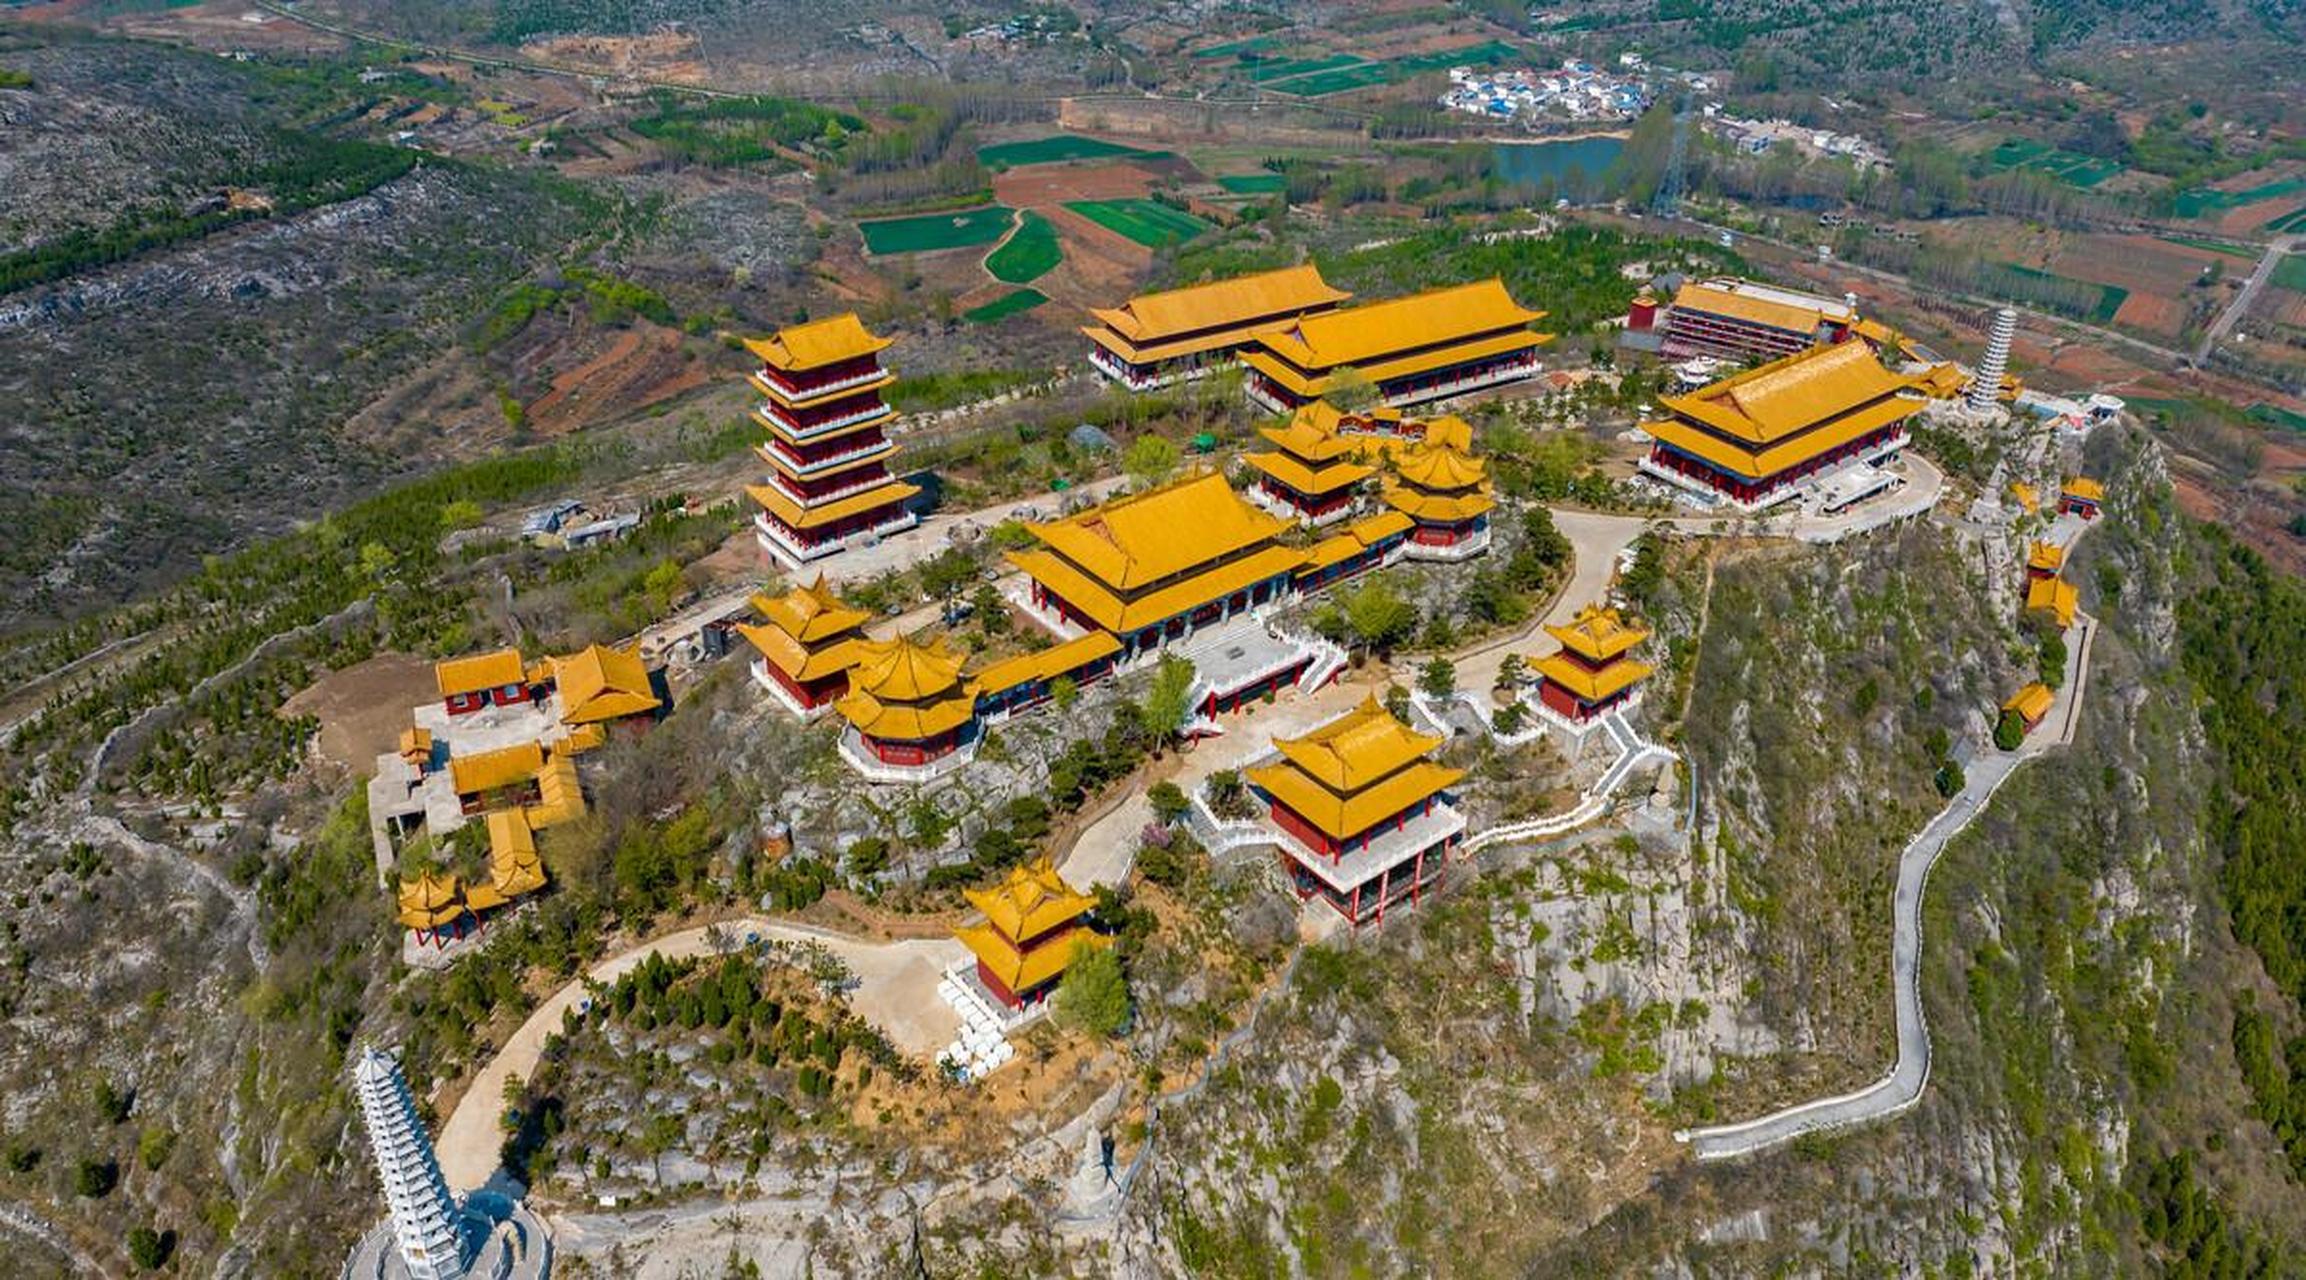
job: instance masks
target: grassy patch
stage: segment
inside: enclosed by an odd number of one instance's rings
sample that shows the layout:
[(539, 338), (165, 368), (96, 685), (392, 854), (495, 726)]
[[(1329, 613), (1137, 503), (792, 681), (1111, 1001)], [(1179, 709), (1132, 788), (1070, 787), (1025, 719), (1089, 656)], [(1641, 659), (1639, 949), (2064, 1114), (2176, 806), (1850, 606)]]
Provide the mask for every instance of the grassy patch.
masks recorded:
[(2293, 178), (2267, 183), (2236, 191), (2226, 191), (2207, 187), (2195, 188), (2179, 193), (2174, 204), (2174, 212), (2179, 217), (2194, 218), (2260, 201), (2273, 199), (2306, 190), (2306, 178)]
[(2209, 239), (2179, 235), (2164, 235), (2157, 238), (2173, 244), (2246, 260), (2255, 260), (2256, 254), (2244, 248)]
[(2117, 162), (2056, 148), (2034, 140), (2010, 138), (1995, 147), (1987, 158), (1997, 169), (2028, 168), (2047, 174), (2076, 187), (2091, 188), (2122, 172), (2124, 167)]
[(1045, 218), (1035, 212), (1025, 212), (1014, 232), (987, 257), (984, 264), (987, 271), (998, 280), (1013, 284), (1029, 283), (1056, 267), (1062, 260), (1062, 250), (1055, 227)]
[(2264, 224), (2264, 230), (2278, 234), (2282, 234), (2306, 230), (2306, 206), (2300, 206), (2271, 220)]
[(1318, 57), (1252, 61), (1245, 64), (1252, 82), (1261, 84), (1316, 72), (1334, 70), (1364, 65), (1364, 60), (1354, 55), (1339, 54)]
[(1011, 228), (1014, 211), (1006, 206), (992, 205), (979, 209), (859, 223), (868, 252), (878, 255), (934, 251), (996, 242)]
[(2053, 282), (2082, 290), (2095, 289), (2099, 291), (2097, 299), (2082, 317), (2092, 323), (2102, 325), (2109, 324), (2129, 295), (2129, 291), (2122, 287), (2077, 279), (2014, 264), (1996, 263), (1994, 267), (2022, 278), (2036, 281)]
[(1418, 75), (1459, 66), (1487, 66), (1522, 57), (1514, 46), (1494, 39), (1480, 44), (1375, 62), (1352, 60), (1328, 70), (1311, 70), (1310, 74), (1292, 74), (1285, 79), (1277, 78), (1268, 86), (1297, 96), (1316, 97), (1366, 87), (1400, 82)]
[(1263, 173), (1222, 176), (1216, 179), (1219, 186), (1231, 193), (1245, 195), (1263, 195), (1279, 193), (1286, 189), (1286, 178), (1279, 173)]
[(1158, 158), (1170, 153), (1144, 150), (1081, 135), (1059, 135), (1044, 138), (983, 146), (976, 152), (979, 162), (989, 169), (1002, 169), (1089, 159)]
[(1142, 245), (1158, 249), (1187, 241), (1213, 228), (1211, 224), (1196, 216), (1149, 199), (1117, 199), (1113, 200), (1068, 202), (1065, 207), (1100, 225)]
[(1042, 305), (1048, 301), (1045, 295), (1035, 289), (1026, 288), (1013, 291), (990, 302), (963, 312), (961, 318), (971, 323), (991, 323)]
[(1272, 36), (1258, 36), (1215, 45), (1195, 52), (1194, 58), (1215, 58), (1229, 56), (1248, 56), (1271, 50), (1277, 42)]
[(2286, 255), (2277, 262), (2269, 281), (2277, 287), (2306, 293), (2306, 254), (2292, 253)]

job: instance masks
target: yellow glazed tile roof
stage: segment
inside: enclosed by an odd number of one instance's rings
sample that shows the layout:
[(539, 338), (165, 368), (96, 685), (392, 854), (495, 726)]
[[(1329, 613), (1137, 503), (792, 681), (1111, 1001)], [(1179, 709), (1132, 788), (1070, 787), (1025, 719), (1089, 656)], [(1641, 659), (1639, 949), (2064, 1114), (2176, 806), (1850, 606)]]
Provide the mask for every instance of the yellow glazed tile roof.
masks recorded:
[(798, 585), (775, 597), (755, 593), (750, 603), (769, 622), (802, 643), (812, 643), (860, 626), (872, 616), (867, 611), (848, 606), (829, 587), (822, 572), (814, 583)]
[(1058, 521), (1028, 525), (1028, 529), (1047, 547), (1117, 592), (1145, 587), (1271, 539), (1284, 529), (1286, 523), (1252, 506), (1235, 493), (1220, 474), (1208, 471), (1141, 494), (1117, 499)]
[(1414, 520), (1430, 523), (1452, 524), (1473, 518), (1494, 509), (1496, 503), (1485, 487), (1469, 492), (1445, 495), (1423, 492), (1394, 483), (1388, 486), (1384, 495), (1385, 501), (1397, 511)]
[(2086, 501), (2103, 503), (2104, 489), (2100, 482), (2092, 478), (2077, 476), (2066, 480), (2063, 487), (2064, 496)]
[(1596, 662), (1604, 661), (1631, 650), (1649, 637), (1650, 631), (1637, 625), (1627, 623), (1618, 609), (1589, 605), (1579, 610), (1568, 625), (1549, 625), (1544, 629), (1565, 647)]
[(2021, 481), (2013, 481), (2010, 486), (2011, 495), (2017, 499), (2025, 511), (2030, 514), (2035, 513), (2039, 507), (2039, 497), (2033, 486)]
[(2052, 616), (2059, 627), (2064, 628), (2071, 625), (2078, 601), (2078, 592), (2073, 585), (2057, 578), (2041, 578), (2033, 581), (2028, 589), (2027, 610), (2044, 612)]
[(1096, 899), (1073, 889), (1055, 869), (1049, 857), (1042, 855), (1023, 865), (1012, 867), (1000, 883), (991, 889), (969, 889), (963, 894), (970, 904), (986, 915), (988, 923), (1006, 938), (1025, 943), (1083, 915), (1093, 907)]
[(1349, 462), (1335, 462), (1315, 468), (1286, 452), (1258, 452), (1243, 454), (1243, 461), (1251, 467), (1301, 494), (1317, 496), (1348, 488), (1373, 474), (1373, 467)]
[(533, 829), (540, 830), (575, 820), (585, 813), (586, 805), (572, 755), (556, 752), (537, 775), (539, 794), (538, 802), (523, 809), (524, 818)]
[(1766, 445), (1890, 397), (1913, 386), (1914, 379), (1887, 369), (1863, 342), (1846, 342), (1812, 348), (1734, 375), (1686, 395), (1661, 397), (1661, 402), (1675, 414), (1750, 445)]
[(1046, 551), (1008, 552), (1007, 560), (1081, 610), (1100, 627), (1117, 632), (1130, 632), (1224, 598), (1263, 580), (1295, 571), (1306, 560), (1303, 550), (1277, 545), (1268, 545), (1245, 556), (1142, 595), (1126, 600), (1064, 558)]
[(453, 789), (460, 795), (484, 794), (520, 783), (536, 776), (544, 766), (544, 748), (534, 740), (467, 756), (455, 756), (449, 762)]
[(1498, 277), (1302, 318), (1292, 324), (1261, 331), (1259, 343), (1303, 370), (1318, 371), (1363, 364), (1410, 349), (1457, 339), (1466, 339), (1506, 328), (1523, 328), (1545, 315), (1516, 304)]
[(1619, 659), (1595, 669), (1583, 667), (1564, 654), (1557, 652), (1537, 661), (1533, 667), (1544, 679), (1563, 686), (1585, 702), (1598, 702), (1629, 687), (1650, 675), (1655, 669), (1648, 664), (1632, 659)]
[(857, 646), (857, 662), (851, 672), (852, 687), (886, 701), (916, 701), (932, 698), (959, 688), (963, 659), (950, 651), (941, 637), (925, 643), (906, 635), (887, 640), (861, 640)]
[(999, 693), (1035, 680), (1054, 679), (1119, 652), (1121, 644), (1109, 631), (1093, 630), (1073, 639), (1036, 652), (1024, 654), (987, 665), (970, 679), (971, 693), (982, 694)]
[(1419, 759), (1362, 788), (1342, 793), (1319, 783), (1292, 762), (1244, 771), (1245, 777), (1326, 834), (1339, 839), (1352, 837), (1448, 788), (1464, 776), (1464, 771)]
[(1421, 441), (1426, 446), (1445, 447), (1471, 454), (1473, 426), (1457, 415), (1442, 416), (1425, 420)]
[(1397, 468), (1402, 480), (1412, 487), (1429, 491), (1443, 492), (1472, 488), (1486, 480), (1486, 463), (1457, 448), (1429, 443), (1402, 451), (1398, 457)]
[(1919, 410), (1920, 404), (1900, 396), (1892, 396), (1859, 408), (1817, 429), (1757, 450), (1675, 418), (1645, 423), (1643, 429), (1656, 439), (1743, 476), (1757, 479), (1775, 474), (1881, 428), (1903, 420)]
[(2066, 553), (2063, 547), (2055, 543), (2044, 541), (2036, 541), (2032, 543), (2028, 563), (2028, 568), (2041, 570), (2054, 574), (2060, 570)]
[(770, 664), (797, 681), (813, 681), (848, 669), (857, 662), (859, 637), (844, 635), (813, 647), (805, 646), (782, 628), (740, 623), (737, 629)]
[(1102, 948), (1111, 946), (1113, 939), (1082, 928), (1070, 931), (1068, 936), (1056, 938), (1022, 952), (990, 925), (974, 924), (955, 929), (956, 936), (1010, 992), (1028, 992), (1058, 977), (1068, 968), (1078, 947)]
[(402, 731), (398, 739), (397, 750), (400, 755), (419, 764), (430, 757), (435, 739), (430, 731), (420, 727), (413, 727)]
[(1677, 309), (1690, 309), (1804, 334), (1814, 333), (1823, 318), (1819, 309), (1750, 294), (1710, 282), (1691, 282), (1683, 284), (1676, 294), (1672, 305)]
[(464, 913), (461, 880), (455, 875), (426, 873), (414, 881), (401, 880), (397, 896), (397, 915), (400, 923), (411, 929), (432, 929), (452, 922)]
[(2028, 683), (2003, 704), (2003, 710), (2017, 712), (2028, 722), (2038, 721), (2050, 708), (2054, 699), (2053, 691), (2039, 681)]
[(940, 699), (901, 703), (884, 701), (869, 693), (853, 692), (834, 703), (835, 711), (863, 734), (886, 740), (919, 741), (933, 738), (969, 723), (974, 717), (974, 698), (959, 691)]
[[(1552, 335), (1516, 330), (1470, 339), (1437, 348), (1355, 366), (1369, 381), (1381, 383), (1463, 363), (1533, 348), (1551, 340)], [(1244, 363), (1299, 395), (1317, 397), (1329, 393), (1335, 381), (1330, 370), (1309, 375), (1266, 348), (1245, 349), (1241, 357)], [(1414, 336), (1409, 336), (1400, 348), (1422, 345)]]
[(556, 755), (572, 755), (598, 749), (607, 743), (606, 727), (598, 722), (574, 727), (569, 734), (555, 744), (554, 751)]
[(661, 703), (636, 652), (595, 644), (571, 656), (556, 659), (554, 664), (564, 723), (574, 725), (604, 722), (656, 711)]
[(1329, 307), (1352, 296), (1325, 283), (1315, 265), (1307, 264), (1170, 290), (1137, 295), (1118, 309), (1092, 309), (1091, 315), (1132, 344), (1140, 346), (1210, 328), (1236, 328), (1296, 313)]
[(509, 647), (490, 652), (443, 661), (435, 664), (437, 687), (442, 698), (525, 683), (526, 671), (518, 649)]
[(1408, 516), (1396, 511), (1387, 511), (1352, 522), (1344, 529), (1324, 539), (1309, 549), (1306, 562), (1297, 572), (1303, 576), (1352, 558), (1368, 550), (1386, 538), (1405, 533), (1415, 524)]
[(747, 339), (744, 345), (767, 365), (786, 371), (802, 371), (876, 353), (890, 346), (893, 340), (870, 333), (854, 313), (845, 313), (825, 319), (786, 327), (764, 339)]
[(1355, 709), (1298, 738), (1275, 740), (1274, 746), (1286, 759), (1326, 786), (1343, 792), (1361, 788), (1431, 752), (1444, 739), (1412, 730), (1371, 696)]
[(920, 493), (919, 486), (892, 479), (886, 483), (824, 504), (804, 508), (781, 491), (771, 486), (759, 485), (748, 486), (747, 491), (754, 501), (775, 517), (792, 527), (806, 529), (832, 524), (846, 517), (907, 500)]
[(1316, 463), (1349, 457), (1367, 451), (1375, 442), (1365, 438), (1356, 438), (1345, 430), (1349, 420), (1325, 400), (1317, 400), (1301, 406), (1283, 426), (1261, 428), (1260, 433), (1280, 449), (1307, 462)]

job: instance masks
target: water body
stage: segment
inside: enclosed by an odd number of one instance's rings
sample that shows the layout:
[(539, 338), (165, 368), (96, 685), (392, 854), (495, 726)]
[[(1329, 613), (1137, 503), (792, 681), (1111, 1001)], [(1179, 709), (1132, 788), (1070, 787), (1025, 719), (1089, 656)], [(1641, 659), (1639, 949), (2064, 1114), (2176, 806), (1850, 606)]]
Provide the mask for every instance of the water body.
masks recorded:
[(1581, 138), (1523, 143), (1497, 143), (1492, 153), (1499, 178), (1515, 186), (1534, 187), (1549, 183), (1560, 188), (1592, 188), (1622, 152), (1626, 140), (1613, 136), (1590, 136)]

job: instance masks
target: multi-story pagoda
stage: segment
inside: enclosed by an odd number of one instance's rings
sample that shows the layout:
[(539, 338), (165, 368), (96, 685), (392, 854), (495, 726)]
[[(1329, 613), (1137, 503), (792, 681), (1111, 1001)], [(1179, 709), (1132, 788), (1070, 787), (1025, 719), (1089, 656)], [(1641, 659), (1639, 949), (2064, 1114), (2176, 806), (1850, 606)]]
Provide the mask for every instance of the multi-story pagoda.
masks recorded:
[(1261, 433), (1277, 449), (1243, 454), (1243, 461), (1257, 472), (1251, 499), (1280, 515), (1317, 526), (1349, 515), (1355, 486), (1375, 472), (1373, 468), (1354, 459), (1372, 447), (1368, 440), (1352, 438), (1339, 430), (1343, 416), (1325, 401), (1316, 401), (1300, 408), (1284, 426), (1262, 428)]
[(1616, 609), (1592, 605), (1580, 610), (1569, 625), (1544, 628), (1561, 644), (1560, 650), (1535, 662), (1542, 708), (1574, 726), (1582, 726), (1630, 701), (1634, 687), (1655, 669), (1628, 655), (1651, 634), (1644, 628), (1626, 623)]
[(1493, 279), (1307, 316), (1289, 324), (1262, 329), (1241, 356), (1250, 373), (1245, 386), (1250, 399), (1276, 412), (1288, 412), (1341, 388), (1349, 374), (1372, 385), (1383, 403), (1398, 407), (1531, 378), (1539, 371), (1536, 349), (1552, 337), (1529, 328), (1546, 313), (1526, 309), (1512, 299), (1500, 279)]
[(750, 603), (763, 620), (762, 624), (740, 623), (738, 629), (759, 654), (750, 667), (755, 680), (792, 713), (805, 717), (817, 714), (848, 690), (848, 671), (857, 660), (868, 612), (848, 606), (829, 589), (821, 573), (812, 585), (796, 585), (778, 597), (755, 593)]
[(1146, 492), (1111, 501), (1057, 521), (1027, 525), (1040, 547), (1007, 555), (1032, 580), (1031, 601), (1036, 609), (1055, 614), (1063, 626), (1106, 630), (1122, 642), (1123, 661), (1285, 595), (1306, 554), (1275, 542), (1284, 522), (1242, 500), (1218, 473), (1203, 473)]
[(1095, 323), (1080, 330), (1091, 341), (1090, 364), (1099, 372), (1134, 391), (1145, 391), (1173, 382), (1203, 376), (1209, 369), (1230, 363), (1257, 329), (1328, 310), (1352, 295), (1327, 285), (1314, 265), (1308, 264), (1134, 297), (1119, 308), (1091, 310)]
[(390, 1239), (401, 1274), (416, 1280), (464, 1280), (478, 1251), (471, 1225), (449, 1190), (397, 1061), (373, 1048), (363, 1048), (354, 1066), (355, 1089), (372, 1155), (389, 1209)]
[(1414, 522), (1407, 549), (1408, 558), (1450, 561), (1466, 559), (1486, 551), (1490, 543), (1489, 515), (1495, 506), (1485, 462), (1470, 453), (1470, 428), (1458, 418), (1446, 417), (1429, 424), (1423, 439), (1395, 452), (1397, 478), (1387, 485), (1385, 502)]
[(747, 489), (761, 508), (755, 522), (761, 544), (775, 559), (794, 565), (835, 552), (853, 543), (912, 527), (919, 518), (907, 505), (920, 489), (891, 476), (887, 464), (897, 451), (885, 431), (894, 414), (880, 396), (896, 377), (877, 357), (893, 340), (871, 334), (853, 313), (785, 328), (767, 339), (747, 340), (745, 346), (763, 362), (751, 379), (764, 398), (754, 412), (769, 434), (757, 451), (770, 468), (765, 483)]
[(1371, 697), (1358, 708), (1300, 738), (1275, 741), (1280, 761), (1244, 772), (1266, 803), (1285, 867), (1302, 898), (1320, 897), (1355, 926), (1380, 920), (1387, 908), (1436, 886), (1466, 824), (1445, 793), (1464, 775), (1429, 758), (1443, 739), (1411, 730)]
[(1918, 377), (1889, 370), (1863, 341), (1808, 349), (1716, 382), (1692, 393), (1661, 398), (1671, 417), (1642, 424), (1655, 443), (1640, 468), (1654, 477), (1751, 511), (1794, 497), (1802, 480), (1846, 462), (1880, 462), (1900, 451), (1908, 441), (1905, 423), (1929, 398)]
[(1094, 899), (1068, 886), (1045, 855), (1025, 866), (1013, 867), (1001, 884), (990, 890), (968, 890), (964, 896), (986, 919), (958, 927), (955, 934), (976, 958), (976, 976), (988, 993), (1009, 1009), (1029, 1008), (1047, 998), (1073, 960), (1078, 947), (1109, 947), (1112, 940), (1087, 928), (1082, 919), (1094, 905)]
[(975, 697), (962, 680), (963, 659), (947, 650), (941, 638), (925, 643), (903, 636), (888, 641), (860, 640), (854, 645), (857, 657), (848, 674), (850, 692), (835, 704), (835, 709), (850, 725), (854, 735), (843, 734), (842, 750), (869, 778), (886, 771), (919, 771), (944, 760), (972, 739), (975, 725)]

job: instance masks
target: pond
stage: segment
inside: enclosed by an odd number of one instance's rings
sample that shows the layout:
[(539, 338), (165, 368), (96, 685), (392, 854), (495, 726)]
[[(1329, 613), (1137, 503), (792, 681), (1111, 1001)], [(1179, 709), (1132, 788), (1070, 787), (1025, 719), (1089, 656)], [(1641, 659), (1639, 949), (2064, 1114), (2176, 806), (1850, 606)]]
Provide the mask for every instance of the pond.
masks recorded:
[(1494, 146), (1495, 169), (1504, 181), (1519, 186), (1537, 186), (1550, 181), (1561, 185), (1573, 172), (1581, 176), (1585, 185), (1594, 182), (1612, 165), (1624, 147), (1624, 138), (1613, 136), (1593, 136), (1573, 139), (1520, 143), (1499, 143)]

